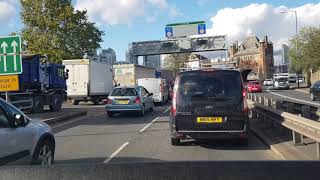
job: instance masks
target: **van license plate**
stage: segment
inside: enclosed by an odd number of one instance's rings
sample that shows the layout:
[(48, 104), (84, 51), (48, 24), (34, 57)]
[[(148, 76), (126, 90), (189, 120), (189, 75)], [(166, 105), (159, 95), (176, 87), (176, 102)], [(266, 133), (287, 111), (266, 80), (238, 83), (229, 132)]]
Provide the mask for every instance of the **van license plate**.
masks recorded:
[(223, 118), (221, 117), (197, 117), (197, 123), (221, 123), (223, 122)]

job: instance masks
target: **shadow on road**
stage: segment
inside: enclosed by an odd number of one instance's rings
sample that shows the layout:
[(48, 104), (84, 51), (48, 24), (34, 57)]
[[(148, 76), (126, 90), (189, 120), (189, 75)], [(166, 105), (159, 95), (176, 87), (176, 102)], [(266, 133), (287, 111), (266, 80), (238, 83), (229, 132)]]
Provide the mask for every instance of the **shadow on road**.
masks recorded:
[[(75, 159), (61, 160), (57, 160), (55, 161), (55, 165), (62, 165), (75, 164), (79, 165), (80, 164), (101, 164), (109, 157), (98, 157), (96, 158), (85, 158)], [(129, 163), (146, 162), (158, 162), (163, 161), (159, 159), (140, 157), (115, 157), (108, 163), (112, 164), (123, 163)]]

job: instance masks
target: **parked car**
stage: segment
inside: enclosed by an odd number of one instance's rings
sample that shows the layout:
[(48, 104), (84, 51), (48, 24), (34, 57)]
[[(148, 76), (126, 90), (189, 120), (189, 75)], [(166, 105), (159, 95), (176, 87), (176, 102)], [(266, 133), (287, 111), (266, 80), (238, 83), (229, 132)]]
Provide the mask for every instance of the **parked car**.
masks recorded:
[(168, 86), (165, 79), (153, 78), (141, 78), (143, 79), (138, 79), (138, 85), (142, 86), (148, 90), (148, 92), (153, 93), (153, 96), (152, 96), (155, 103), (159, 103), (163, 104), (169, 101), (169, 93)]
[(265, 79), (265, 81), (263, 83), (264, 86), (273, 86), (274, 84), (273, 80), (271, 79)]
[(54, 135), (51, 129), (47, 124), (40, 121), (31, 119), (18, 109), (9, 103), (0, 98), (0, 165), (11, 164), (30, 164), (45, 165), (49, 165), (53, 164), (54, 160), (55, 144), (55, 140)]
[(246, 97), (246, 92), (244, 88), (240, 72), (236, 70), (214, 70), (198, 70), (181, 72), (177, 77), (175, 82), (172, 103), (170, 118), (171, 145), (179, 145), (183, 139), (230, 139), (234, 138), (239, 139), (244, 143), (248, 143), (248, 107)]
[(131, 86), (129, 87), (118, 87), (114, 88), (108, 97), (104, 102), (106, 104), (106, 108), (108, 116), (111, 117), (115, 114), (117, 113), (126, 112), (135, 112), (139, 114), (140, 116), (144, 116), (146, 110), (148, 110), (152, 111), (154, 107), (153, 97), (153, 93), (149, 93), (144, 87), (140, 86)]
[(262, 87), (259, 81), (250, 81), (247, 86), (247, 91), (252, 93), (257, 92), (262, 92)]
[(312, 86), (311, 85), (309, 92), (310, 90), (310, 99), (313, 101), (320, 97), (320, 81), (315, 82)]

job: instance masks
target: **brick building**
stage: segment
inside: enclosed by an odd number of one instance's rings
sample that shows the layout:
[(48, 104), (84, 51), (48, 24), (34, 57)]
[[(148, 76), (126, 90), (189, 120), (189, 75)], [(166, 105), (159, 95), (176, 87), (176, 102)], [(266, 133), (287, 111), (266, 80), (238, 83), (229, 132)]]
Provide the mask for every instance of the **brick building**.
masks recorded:
[(261, 41), (255, 36), (248, 36), (239, 46), (237, 41), (228, 49), (229, 55), (229, 61), (236, 62), (237, 65), (245, 75), (245, 77), (250, 73), (254, 73), (261, 80), (272, 77), (274, 72), (273, 46), (272, 42), (269, 41), (266, 35)]

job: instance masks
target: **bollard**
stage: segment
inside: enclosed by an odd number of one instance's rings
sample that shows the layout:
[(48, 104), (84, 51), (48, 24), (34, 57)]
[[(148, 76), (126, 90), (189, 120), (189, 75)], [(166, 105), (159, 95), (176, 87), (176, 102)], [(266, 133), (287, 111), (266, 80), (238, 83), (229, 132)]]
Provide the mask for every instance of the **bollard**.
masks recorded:
[(302, 117), (310, 119), (311, 117), (311, 107), (307, 105), (303, 105), (301, 109), (301, 115)]
[(295, 112), (294, 108), (295, 104), (291, 103), (287, 103), (286, 111), (290, 113), (294, 113)]
[(264, 105), (268, 107), (271, 107), (272, 105), (272, 101), (270, 100), (273, 100), (265, 97), (264, 100)]
[(293, 142), (295, 145), (301, 143), (302, 143), (302, 135), (294, 131), (292, 131), (293, 138)]

